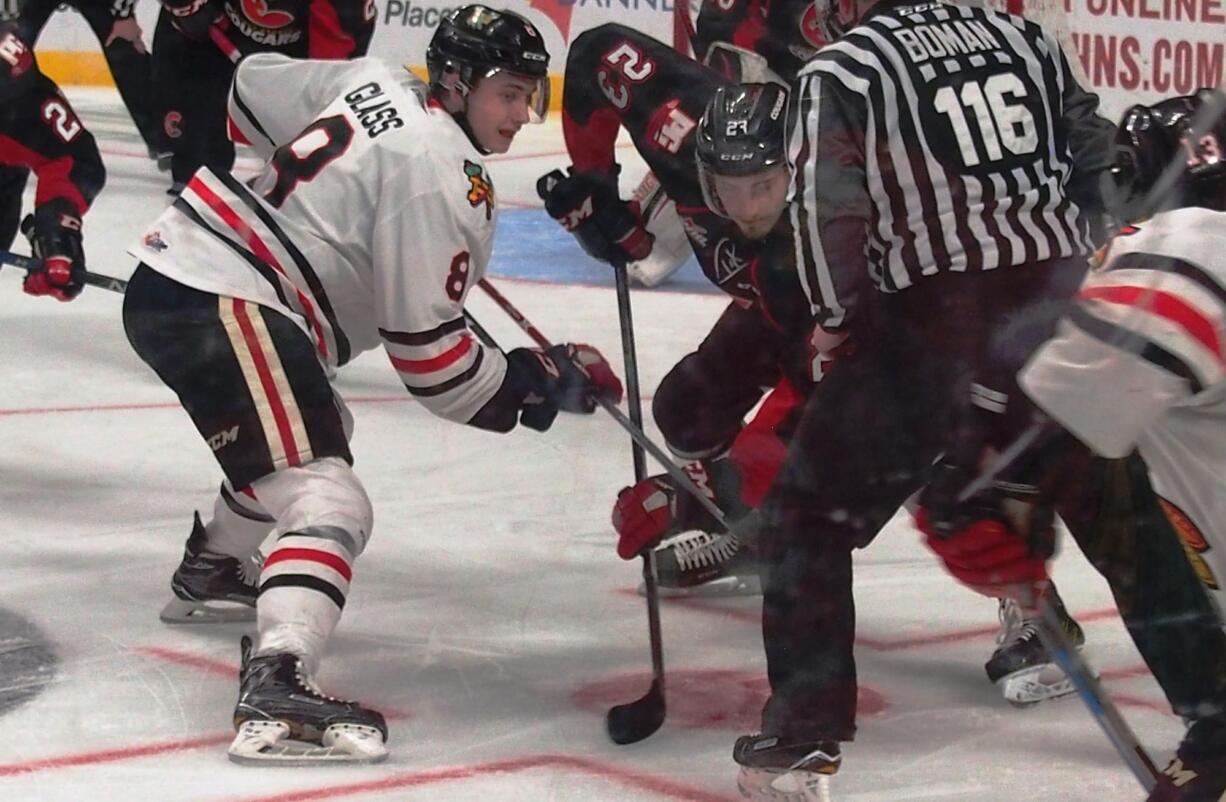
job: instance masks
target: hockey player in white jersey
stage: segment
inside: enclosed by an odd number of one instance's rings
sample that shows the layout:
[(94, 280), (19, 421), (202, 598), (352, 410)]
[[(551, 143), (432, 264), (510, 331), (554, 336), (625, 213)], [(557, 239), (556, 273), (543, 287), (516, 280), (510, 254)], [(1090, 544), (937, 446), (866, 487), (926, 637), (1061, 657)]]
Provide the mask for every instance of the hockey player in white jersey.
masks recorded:
[[(439, 417), (502, 433), (520, 423), (543, 432), (560, 410), (590, 414), (597, 396), (619, 400), (622, 385), (596, 350), (579, 344), (504, 352), (478, 343), (466, 326), (463, 304), (468, 290), (487, 270), (497, 213), (496, 197), (482, 155), (506, 152), (521, 126), (547, 112), (547, 53), (537, 30), (515, 13), (472, 4), (444, 16), (428, 48), (429, 87), (400, 67), (369, 59), (350, 62), (296, 61), (270, 54), (249, 57), (237, 69), (230, 97), (231, 132), (270, 160), (250, 184), (202, 168), (130, 251), (140, 260), (123, 304), (125, 329), (136, 352), (178, 396), (226, 474), (212, 520), (196, 524), (172, 584), (176, 598), (162, 613), (168, 621), (231, 619), (209, 603), (228, 600), (257, 608), (258, 639), (243, 639), (240, 691), (230, 756), (238, 762), (378, 761), (386, 756), (387, 725), (378, 711), (323, 695), (311, 683), (323, 646), (341, 616), (356, 560), (372, 532), (372, 505), (351, 467), (348, 437), (352, 422), (329, 378), (356, 354), (382, 346), (411, 394)], [(270, 530), (277, 540), (261, 567), (257, 549)]]
[[(1080, 290), (1077, 304), (1061, 323), (1057, 335), (1035, 353), (1019, 375), (1021, 387), (1042, 410), (1097, 453), (1113, 458), (1137, 449), (1149, 467), (1156, 490), (1197, 571), (1221, 610), (1226, 608), (1226, 435), (1226, 113), (1226, 98), (1205, 89), (1196, 96), (1165, 101), (1152, 108), (1135, 108), (1151, 141), (1168, 143), (1166, 153), (1144, 153), (1130, 165), (1133, 195), (1144, 195), (1168, 161), (1179, 160), (1185, 165), (1173, 207), (1124, 229), (1097, 255), (1097, 263)], [(1226, 710), (1209, 711), (1191, 722), (1186, 736), (1148, 802), (1212, 802), (1226, 793)], [(1195, 140), (1188, 133), (1199, 108), (1214, 103), (1217, 117), (1208, 132)]]
[[(1159, 194), (1163, 211), (1125, 226), (1092, 260), (1092, 268), (1050, 338), (1033, 351), (1017, 376), (1022, 392), (1006, 396), (959, 429), (966, 435), (948, 451), (922, 498), (918, 524), (953, 575), (978, 592), (1024, 596), (1048, 575), (1046, 563), (1056, 543), (1050, 510), (1060, 497), (1085, 480), (1089, 450), (1113, 460), (1139, 453), (1152, 484), (1152, 503), (1139, 493), (1124, 507), (1106, 497), (1096, 516), (1099, 531), (1087, 539), (1073, 532), (1085, 554), (1108, 579), (1131, 635), (1171, 704), (1189, 725), (1187, 735), (1146, 802), (1216, 802), (1226, 797), (1226, 687), (1220, 610), (1226, 598), (1219, 578), (1226, 574), (1226, 295), (1226, 96), (1207, 91), (1129, 110), (1117, 134), (1115, 176), (1124, 191), (1114, 207), (1125, 219), (1148, 213)], [(1191, 563), (1147, 569), (1126, 567), (1142, 553), (1158, 559), (1173, 529)], [(1155, 187), (1168, 164), (1178, 165), (1179, 181), (1169, 194)], [(984, 489), (965, 497), (976, 470)], [(1200, 116), (1212, 124), (1205, 133), (1191, 122)], [(1195, 584), (1209, 588), (1216, 606), (1205, 596)], [(1103, 559), (1117, 566), (1103, 571)]]

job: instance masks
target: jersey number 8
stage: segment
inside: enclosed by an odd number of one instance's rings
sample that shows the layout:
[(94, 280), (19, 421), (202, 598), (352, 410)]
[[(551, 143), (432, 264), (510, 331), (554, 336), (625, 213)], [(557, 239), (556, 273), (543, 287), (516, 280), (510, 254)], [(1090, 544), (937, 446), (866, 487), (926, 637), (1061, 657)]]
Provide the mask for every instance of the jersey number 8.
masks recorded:
[[(347, 150), (354, 136), (354, 128), (344, 116), (337, 115), (318, 120), (305, 128), (296, 139), (278, 148), (269, 163), (269, 167), (275, 175), (273, 187), (262, 195), (270, 205), (279, 208), (300, 182), (307, 182), (315, 178), (326, 165), (338, 158)], [(262, 183), (269, 173), (260, 176)]]

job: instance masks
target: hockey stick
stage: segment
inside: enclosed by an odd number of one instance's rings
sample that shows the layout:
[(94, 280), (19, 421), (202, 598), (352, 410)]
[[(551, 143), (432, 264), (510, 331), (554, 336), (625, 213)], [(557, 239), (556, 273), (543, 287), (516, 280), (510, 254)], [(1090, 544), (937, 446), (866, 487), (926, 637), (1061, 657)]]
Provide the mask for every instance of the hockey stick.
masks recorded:
[[(636, 425), (612, 403), (604, 399), (597, 399), (597, 403), (655, 460), (660, 464), (680, 488), (691, 494), (717, 522), (721, 526), (735, 531), (737, 525), (729, 521), (721, 508), (695, 484), (691, 478), (677, 465), (666, 451), (648, 437), (641, 427)], [(548, 348), (553, 345), (504, 295), (484, 278), (478, 284), (539, 347)], [(473, 331), (484, 341), (489, 334), (474, 326)], [(497, 347), (491, 338), (486, 344)], [(471, 324), (475, 322), (471, 316), (466, 314)]]
[(208, 30), (210, 39), (219, 50), (232, 62), (236, 64), (241, 60), (242, 55), (237, 47), (221, 28), (216, 25), (210, 25)]
[[(121, 294), (125, 292), (128, 284), (126, 280), (86, 271), (83, 278), (85, 284)], [(42, 265), (40, 260), (5, 251), (0, 251), (0, 266), (9, 265), (29, 272), (41, 269)]]
[[(654, 679), (646, 694), (635, 701), (611, 707), (607, 714), (606, 725), (610, 737), (616, 744), (629, 744), (643, 740), (660, 728), (666, 715), (665, 683), (659, 604), (657, 569), (654, 549), (648, 548), (643, 551), (643, 575), (648, 616), (649, 634)], [(626, 262), (620, 259), (613, 265), (616, 287), (620, 334), (622, 343), (628, 407), (631, 421), (640, 432), (643, 428), (641, 401)], [(637, 438), (632, 438), (632, 451), (635, 481), (641, 483), (647, 476), (644, 450)]]
[[(610, 708), (606, 722), (610, 738), (619, 744), (630, 744), (644, 739), (660, 728), (666, 714), (662, 644), (660, 629), (658, 591), (653, 552), (644, 553), (644, 575), (653, 663), (653, 682), (647, 694), (635, 701)], [(629, 433), (636, 446), (634, 453), (636, 477), (640, 479), (646, 474), (642, 455), (645, 450), (666, 470), (680, 488), (691, 494), (713, 517), (720, 525), (736, 533), (724, 513), (660, 447), (647, 437), (641, 425), (636, 362), (633, 347), (632, 322), (629, 315), (629, 293), (624, 270), (617, 271), (623, 344), (630, 343), (626, 356), (627, 392), (632, 416), (637, 416), (637, 422), (629, 418), (607, 399), (598, 399), (598, 403)], [(550, 341), (535, 328), (513, 304), (486, 280), (482, 279), (478, 285), (542, 348), (552, 347)]]
[[(697, 59), (694, 43), (697, 37), (696, 27), (691, 15), (691, 0), (674, 0), (673, 11), (673, 21), (674, 47), (693, 58)], [(678, 48), (678, 46), (684, 42), (684, 48)]]
[(1150, 793), (1155, 787), (1159, 771), (1114, 703), (1103, 689), (1100, 682), (1063, 630), (1059, 612), (1045, 594), (1039, 601), (1041, 617), (1037, 630), (1043, 644), (1074, 685), (1078, 694), (1105, 734), (1145, 792)]

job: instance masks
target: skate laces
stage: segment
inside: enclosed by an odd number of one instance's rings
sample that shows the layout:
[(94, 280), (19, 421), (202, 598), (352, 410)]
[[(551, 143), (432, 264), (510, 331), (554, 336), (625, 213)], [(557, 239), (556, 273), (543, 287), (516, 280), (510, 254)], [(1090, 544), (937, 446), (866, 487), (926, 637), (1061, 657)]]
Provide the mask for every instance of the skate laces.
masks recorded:
[(999, 605), (998, 616), (1001, 626), (1001, 630), (997, 635), (996, 640), (997, 646), (1006, 646), (1030, 639), (1038, 636), (1037, 619), (1026, 619), (1017, 601), (1007, 598), (1002, 598)]
[(677, 541), (673, 546), (678, 565), (684, 571), (715, 565), (728, 561), (739, 551), (740, 544), (732, 533), (718, 535), (702, 532), (696, 532), (685, 538)]

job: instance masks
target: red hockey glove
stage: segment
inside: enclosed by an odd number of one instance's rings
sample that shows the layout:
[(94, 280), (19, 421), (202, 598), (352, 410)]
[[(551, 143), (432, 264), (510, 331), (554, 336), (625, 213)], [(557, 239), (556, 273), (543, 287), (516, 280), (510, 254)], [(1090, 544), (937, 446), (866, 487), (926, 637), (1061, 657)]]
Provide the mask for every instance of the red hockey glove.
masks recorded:
[(646, 479), (631, 487), (622, 488), (613, 508), (611, 519), (613, 527), (619, 536), (617, 547), (618, 556), (626, 560), (633, 559), (645, 550), (654, 546), (664, 537), (679, 530), (675, 526), (677, 492), (669, 476), (663, 475)]
[[(680, 489), (668, 473), (647, 478), (633, 486), (621, 489), (612, 511), (611, 518), (613, 527), (619, 536), (617, 551), (620, 558), (628, 560), (640, 555), (647, 549), (653, 547), (664, 537), (689, 529), (718, 530), (717, 521), (687, 492)], [(708, 497), (716, 500), (706, 468), (702, 462), (693, 462), (682, 467)]]
[(576, 237), (583, 249), (595, 259), (615, 265), (641, 260), (650, 254), (654, 238), (645, 228), (636, 205), (621, 200), (618, 194), (616, 172), (610, 176), (578, 172), (571, 168), (569, 176), (556, 169), (538, 180), (537, 191), (549, 214)]
[(80, 294), (84, 286), (84, 256), (82, 244), (81, 221), (75, 206), (62, 198), (45, 203), (25, 218), (21, 225), (22, 232), (30, 241), (33, 256), (41, 261), (41, 267), (30, 271), (24, 279), (23, 288), (26, 293), (37, 296), (50, 295), (61, 301), (70, 301)]
[(980, 594), (993, 598), (1010, 597), (1026, 603), (1032, 596), (1035, 583), (1048, 581), (1047, 559), (1033, 551), (1027, 539), (1013, 531), (1000, 520), (985, 519), (974, 521), (952, 534), (943, 534), (930, 523), (928, 511), (921, 507), (916, 514), (916, 527), (924, 533), (928, 547), (942, 559), (948, 571), (961, 582)]
[(210, 37), (209, 28), (223, 18), (222, 4), (213, 0), (161, 0), (162, 7), (171, 15), (171, 24), (186, 37), (195, 41), (208, 41)]

